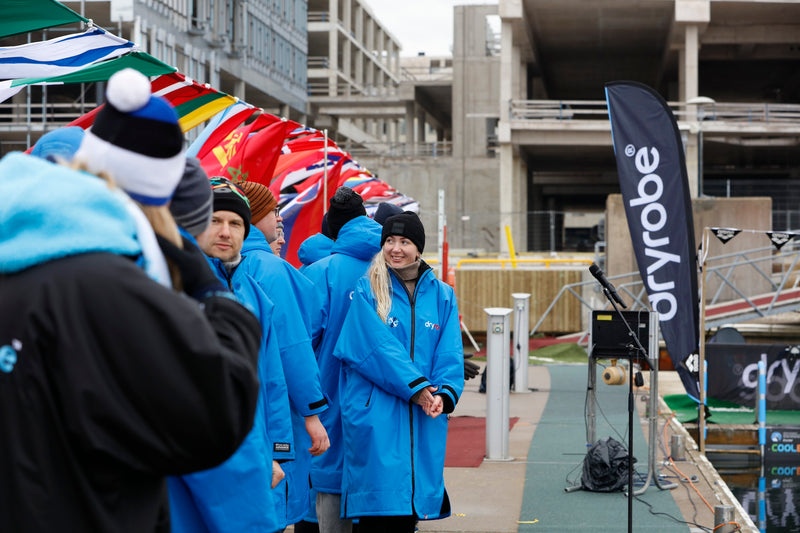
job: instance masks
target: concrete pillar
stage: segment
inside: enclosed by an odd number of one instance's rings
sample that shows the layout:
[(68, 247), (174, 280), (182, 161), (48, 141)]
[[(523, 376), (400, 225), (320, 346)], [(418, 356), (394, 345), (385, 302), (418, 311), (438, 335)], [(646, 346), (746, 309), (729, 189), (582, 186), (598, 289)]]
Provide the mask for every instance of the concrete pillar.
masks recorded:
[[(499, 191), (499, 224), (498, 235), (505, 236), (505, 226), (513, 227), (514, 197), (514, 187), (516, 170), (515, 151), (511, 141), (511, 131), (508, 110), (510, 100), (515, 97), (514, 91), (515, 87), (514, 56), (519, 57), (519, 52), (514, 53), (513, 34), (513, 27), (510, 21), (503, 20), (501, 27), (501, 42), (499, 106), (500, 116), (498, 127), (499, 155), (500, 162)], [(508, 254), (509, 250), (508, 241), (504, 238), (500, 238), (500, 254)]]
[[(682, 78), (681, 92), (683, 96), (682, 101), (688, 101), (698, 96), (699, 56), (698, 26), (693, 24), (685, 26), (685, 34), (681, 68)], [(693, 130), (687, 140), (685, 152), (688, 180), (691, 198), (697, 198), (699, 193), (699, 173), (700, 163), (699, 136)], [(697, 122), (697, 106), (687, 106), (686, 121)]]
[(499, 188), (500, 186), (499, 201), (500, 207), (499, 218), (500, 254), (508, 255), (510, 250), (506, 237), (505, 226), (513, 227), (513, 211), (514, 199), (513, 195), (515, 176), (514, 146), (510, 143), (502, 143), (499, 148), (500, 170)]
[(406, 155), (412, 155), (414, 150), (415, 143), (414, 110), (414, 102), (406, 103), (405, 124), (405, 133)]
[(426, 142), (426, 127), (425, 129), (426, 121), (426, 114), (424, 110), (418, 107), (417, 112), (417, 122), (416, 126), (417, 132), (416, 137), (415, 135), (417, 141), (416, 145), (419, 146)]
[(395, 150), (399, 140), (398, 133), (398, 123), (396, 119), (391, 119), (389, 123), (389, 142), (392, 147), (392, 151)]
[(238, 98), (242, 101), (246, 101), (245, 95), (246, 89), (246, 84), (244, 80), (236, 80), (234, 83), (234, 91), (232, 95)]
[(682, 72), (682, 101), (689, 100), (698, 96), (699, 43), (698, 36), (698, 26), (693, 24), (685, 26), (684, 47), (681, 66)]
[(334, 97), (338, 95), (338, 72), (339, 68), (338, 59), (338, 21), (339, 17), (338, 10), (338, 0), (329, 0), (328, 13), (329, 11), (330, 28), (328, 34), (329, 45), (328, 58), (329, 62), (328, 69), (328, 96)]

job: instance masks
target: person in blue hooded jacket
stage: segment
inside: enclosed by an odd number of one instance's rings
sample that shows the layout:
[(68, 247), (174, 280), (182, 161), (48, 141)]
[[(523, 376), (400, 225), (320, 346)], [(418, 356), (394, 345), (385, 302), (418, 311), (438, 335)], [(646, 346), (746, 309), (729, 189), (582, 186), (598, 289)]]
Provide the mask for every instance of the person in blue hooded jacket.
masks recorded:
[(357, 280), (365, 274), (372, 256), (380, 250), (380, 238), (381, 226), (365, 216), (365, 211), (362, 198), (350, 188), (342, 186), (338, 188), (331, 200), (326, 219), (327, 232), (333, 239), (330, 254), (308, 266), (304, 273), (314, 284), (315, 292), (321, 300), (313, 331), (313, 338), (323, 389), (330, 401), (330, 409), (321, 416), (331, 440), (331, 447), (325, 455), (312, 460), (311, 483), (317, 493), (315, 510), (321, 533), (346, 533), (352, 530), (351, 520), (341, 518), (340, 505), (343, 453), (343, 442), (340, 417), (339, 384), (341, 362), (332, 355), (343, 323), (351, 302), (351, 296)]
[(242, 253), (246, 257), (241, 266), (259, 285), (264, 292), (276, 305), (274, 317), (280, 356), (286, 378), (291, 408), (291, 418), (295, 444), (295, 460), (284, 465), (286, 480), (273, 491), (284, 512), (286, 526), (297, 523), (303, 519), (309, 506), (309, 474), (312, 456), (324, 454), (329, 446), (329, 438), (320, 417), (328, 408), (328, 400), (322, 390), (318, 369), (309, 334), (312, 310), (318, 308), (311, 283), (290, 264), (273, 253), (269, 243), (277, 238), (276, 229), (280, 220), (277, 210), (277, 202), (269, 189), (260, 183), (243, 182), (242, 189), (249, 199), (252, 227), (243, 244)]
[(340, 389), (342, 427), (345, 446), (342, 483), (342, 512), (346, 518), (359, 518), (359, 530), (412, 533), (417, 521), (449, 517), (450, 505), (443, 478), (447, 430), (447, 414), (453, 411), (463, 389), (463, 354), (457, 305), (453, 289), (437, 279), (430, 268), (420, 257), (425, 241), (424, 228), (416, 213), (406, 212), (386, 218), (381, 234), (382, 249), (374, 256), (367, 275), (359, 280), (333, 355), (343, 362)]
[(295, 452), (287, 387), (278, 350), (277, 336), (274, 324), (275, 306), (243, 267), (246, 259), (241, 255), (241, 245), (250, 230), (250, 212), (246, 197), (231, 181), (215, 177), (211, 182), (214, 209), (210, 226), (197, 237), (200, 248), (208, 255), (211, 266), (237, 297), (257, 315), (264, 333), (259, 356), (258, 373), (261, 386), (253, 429), (242, 444), (226, 462), (216, 468), (169, 479), (173, 533), (234, 532), (245, 531), (274, 532), (284, 530), (285, 513), (282, 502), (270, 488), (280, 484), (284, 472), (275, 463), (290, 464), (295, 456)]
[(330, 255), (334, 242), (330, 236), (327, 226), (327, 212), (323, 217), (320, 232), (309, 237), (301, 243), (297, 253), (298, 259), (303, 265), (299, 268), (300, 273), (304, 273), (305, 269), (310, 265), (321, 259)]

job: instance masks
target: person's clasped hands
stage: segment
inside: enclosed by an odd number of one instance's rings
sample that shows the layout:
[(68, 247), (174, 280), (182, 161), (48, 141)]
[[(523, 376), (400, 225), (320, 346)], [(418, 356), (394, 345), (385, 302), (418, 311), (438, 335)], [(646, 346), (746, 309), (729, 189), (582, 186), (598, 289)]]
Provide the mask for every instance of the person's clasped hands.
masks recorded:
[(412, 401), (422, 407), (424, 413), (432, 418), (435, 418), (443, 413), (444, 404), (440, 395), (433, 395), (439, 389), (434, 386), (429, 386), (419, 391), (412, 397)]

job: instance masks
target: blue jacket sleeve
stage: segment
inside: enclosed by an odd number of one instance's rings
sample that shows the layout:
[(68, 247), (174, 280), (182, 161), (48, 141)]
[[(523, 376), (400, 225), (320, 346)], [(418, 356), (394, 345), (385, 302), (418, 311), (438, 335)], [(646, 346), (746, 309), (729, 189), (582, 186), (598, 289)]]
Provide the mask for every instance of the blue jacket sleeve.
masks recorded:
[(374, 299), (367, 279), (362, 277), (357, 285), (352, 302), (334, 351), (334, 356), (355, 370), (365, 378), (389, 393), (408, 401), (416, 393), (432, 383), (421, 374), (410, 358), (408, 351), (397, 338), (393, 336), (376, 312)]
[(451, 413), (455, 408), (464, 387), (463, 358), (463, 346), (461, 338), (461, 329), (457, 303), (452, 288), (436, 280), (439, 296), (439, 302), (441, 322), (444, 326), (438, 340), (433, 357), (433, 368), (431, 379), (434, 385), (438, 387), (437, 394), (442, 395), (445, 413)]
[(328, 409), (328, 401), (321, 388), (318, 367), (304, 318), (297, 302), (298, 295), (296, 295), (287, 279), (281, 279), (282, 276), (275, 276), (265, 288), (267, 294), (273, 302), (280, 302), (274, 307), (273, 322), (276, 331), (280, 357), (291, 402), (297, 413), (304, 417), (318, 414)]
[(260, 397), (263, 397), (265, 404), (264, 414), (266, 430), (271, 438), (270, 445), (275, 459), (279, 461), (293, 460), (295, 456), (294, 443), (287, 384), (280, 357), (278, 341), (279, 337), (274, 326), (274, 312), (276, 307), (251, 277), (243, 273), (237, 272), (234, 277), (234, 289), (236, 294), (253, 309), (260, 321), (263, 333), (258, 365), (259, 378), (261, 385)]

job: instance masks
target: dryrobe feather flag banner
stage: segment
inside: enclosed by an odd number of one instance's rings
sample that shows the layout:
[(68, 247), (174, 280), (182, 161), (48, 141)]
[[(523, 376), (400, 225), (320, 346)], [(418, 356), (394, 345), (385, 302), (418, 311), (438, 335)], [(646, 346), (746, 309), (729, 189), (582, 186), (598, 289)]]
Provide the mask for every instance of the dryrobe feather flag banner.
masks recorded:
[(697, 262), (692, 212), (685, 161), (680, 135), (673, 115), (663, 98), (647, 86), (632, 82), (613, 82), (606, 85), (606, 94), (620, 185), (637, 264), (652, 307), (658, 314), (666, 348), (688, 394), (699, 399), (698, 379), (689, 370), (698, 353), (699, 326)]

